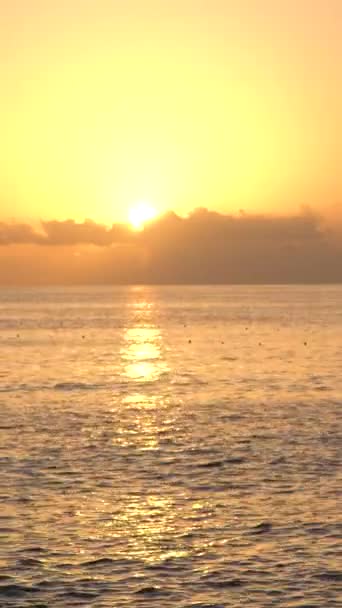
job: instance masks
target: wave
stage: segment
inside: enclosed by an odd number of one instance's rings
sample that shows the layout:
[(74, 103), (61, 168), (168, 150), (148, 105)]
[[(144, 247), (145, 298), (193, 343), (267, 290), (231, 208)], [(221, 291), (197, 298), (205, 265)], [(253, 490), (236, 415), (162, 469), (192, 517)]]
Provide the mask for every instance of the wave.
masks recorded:
[(53, 384), (27, 384), (7, 385), (3, 387), (0, 387), (0, 393), (8, 393), (29, 392), (27, 393), (46, 391), (88, 391), (105, 389), (114, 386), (104, 383), (94, 383), (72, 382), (67, 381), (65, 382), (60, 382)]
[(53, 390), (60, 391), (73, 391), (77, 390), (86, 391), (98, 390), (109, 387), (104, 383), (94, 383), (72, 382), (60, 382), (53, 385)]
[[(64, 392), (81, 392), (107, 390), (121, 390), (126, 388), (130, 385), (132, 385), (132, 381), (124, 379), (122, 381), (116, 382), (98, 382), (92, 383), (76, 381), (64, 381), (51, 384), (30, 384), (24, 383), (7, 385), (0, 387), (0, 393), (19, 393), (23, 392), (27, 393), (51, 391)], [(160, 382), (161, 378), (167, 379), (167, 372), (155, 379), (140, 381), (134, 381), (134, 386), (136, 390), (153, 385), (157, 382)]]
[(28, 594), (35, 593), (39, 592), (39, 588), (32, 586), (26, 586), (12, 583), (6, 585), (0, 586), (0, 596), (11, 597), (20, 597), (25, 596)]

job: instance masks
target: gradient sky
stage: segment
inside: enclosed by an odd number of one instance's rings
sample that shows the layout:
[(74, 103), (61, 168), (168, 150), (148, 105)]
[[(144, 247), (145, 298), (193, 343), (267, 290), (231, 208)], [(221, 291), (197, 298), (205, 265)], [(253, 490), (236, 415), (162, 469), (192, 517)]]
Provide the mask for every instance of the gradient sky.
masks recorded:
[(0, 218), (29, 220), (74, 218), (108, 222), (126, 219), (129, 207), (142, 199), (156, 206), (160, 212), (170, 208), (184, 215), (198, 205), (234, 214), (240, 209), (284, 213), (303, 204), (320, 207), (342, 202), (342, 186), (340, 178), (342, 93), (342, 1), (336, 0), (106, 0), (2, 0), (0, 27), (1, 134), (2, 144), (0, 163)]

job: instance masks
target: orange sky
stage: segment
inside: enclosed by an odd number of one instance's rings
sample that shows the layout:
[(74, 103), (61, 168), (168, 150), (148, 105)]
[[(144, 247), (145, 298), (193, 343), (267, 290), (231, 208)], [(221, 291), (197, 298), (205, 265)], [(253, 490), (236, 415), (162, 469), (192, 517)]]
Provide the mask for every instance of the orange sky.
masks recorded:
[(342, 186), (340, 177), (342, 93), (342, 4), (341, 0), (108, 0), (13, 0), (2, 4), (0, 27), (0, 63), (1, 99), (0, 218), (7, 219), (92, 218), (96, 221), (121, 221), (136, 202), (144, 199), (161, 211), (171, 208), (184, 215), (198, 205), (231, 213), (240, 210), (283, 212), (303, 204), (322, 206), (342, 201)]

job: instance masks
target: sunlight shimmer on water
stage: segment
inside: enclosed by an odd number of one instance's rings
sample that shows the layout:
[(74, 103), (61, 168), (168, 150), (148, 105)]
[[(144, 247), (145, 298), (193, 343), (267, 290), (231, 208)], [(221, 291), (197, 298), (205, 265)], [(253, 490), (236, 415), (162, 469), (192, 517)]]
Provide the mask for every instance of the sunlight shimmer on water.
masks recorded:
[[(162, 356), (162, 335), (154, 323), (154, 314), (155, 314), (153, 302), (143, 299), (142, 300), (134, 301), (130, 320), (132, 324), (127, 327), (124, 333), (124, 344), (121, 350), (121, 355), (123, 363), (123, 374), (127, 376), (130, 380), (141, 382), (152, 382), (157, 380), (163, 373), (167, 371), (167, 366)], [(137, 293), (144, 295), (143, 288), (140, 288)], [(133, 295), (136, 289), (133, 289)]]

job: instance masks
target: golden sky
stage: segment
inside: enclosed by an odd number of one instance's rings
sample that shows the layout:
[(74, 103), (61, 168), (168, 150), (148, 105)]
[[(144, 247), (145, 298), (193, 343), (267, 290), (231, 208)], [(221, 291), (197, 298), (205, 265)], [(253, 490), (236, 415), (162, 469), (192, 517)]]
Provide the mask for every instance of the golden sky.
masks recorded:
[(0, 65), (1, 99), (0, 216), (4, 219), (92, 219), (105, 222), (126, 220), (129, 208), (142, 199), (162, 211), (170, 208), (183, 215), (199, 205), (231, 214), (240, 210), (284, 212), (304, 204), (322, 206), (342, 201), (342, 186), (340, 177), (342, 94), (342, 1), (338, 0), (63, 0), (13, 0), (1, 3), (0, 38)]

